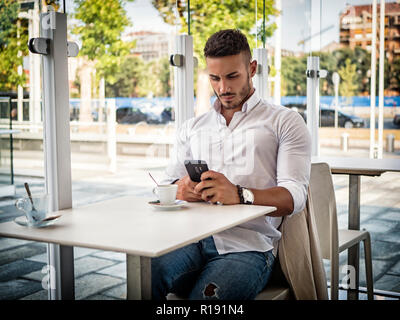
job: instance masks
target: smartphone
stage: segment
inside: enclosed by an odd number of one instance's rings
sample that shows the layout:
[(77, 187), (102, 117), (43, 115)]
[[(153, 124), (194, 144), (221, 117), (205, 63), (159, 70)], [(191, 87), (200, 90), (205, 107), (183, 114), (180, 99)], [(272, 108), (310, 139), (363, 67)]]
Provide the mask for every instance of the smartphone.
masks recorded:
[(206, 162), (202, 160), (186, 160), (185, 159), (184, 164), (191, 180), (195, 182), (200, 182), (201, 180), (201, 174), (204, 172), (208, 171), (208, 167)]

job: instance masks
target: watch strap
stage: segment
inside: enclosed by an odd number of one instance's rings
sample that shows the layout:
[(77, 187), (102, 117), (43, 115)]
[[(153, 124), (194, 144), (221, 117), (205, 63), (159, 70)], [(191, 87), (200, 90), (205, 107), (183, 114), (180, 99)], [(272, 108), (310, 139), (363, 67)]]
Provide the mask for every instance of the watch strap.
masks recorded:
[(244, 204), (243, 191), (242, 187), (240, 185), (236, 185), (237, 188), (240, 201), (240, 204)]

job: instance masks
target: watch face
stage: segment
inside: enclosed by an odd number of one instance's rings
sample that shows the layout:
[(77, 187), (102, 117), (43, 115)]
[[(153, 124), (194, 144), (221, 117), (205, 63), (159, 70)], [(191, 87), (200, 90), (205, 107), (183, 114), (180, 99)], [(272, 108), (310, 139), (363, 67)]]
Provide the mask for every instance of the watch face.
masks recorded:
[(250, 190), (243, 188), (243, 194), (244, 202), (247, 203), (253, 203), (254, 201), (254, 196), (252, 192)]

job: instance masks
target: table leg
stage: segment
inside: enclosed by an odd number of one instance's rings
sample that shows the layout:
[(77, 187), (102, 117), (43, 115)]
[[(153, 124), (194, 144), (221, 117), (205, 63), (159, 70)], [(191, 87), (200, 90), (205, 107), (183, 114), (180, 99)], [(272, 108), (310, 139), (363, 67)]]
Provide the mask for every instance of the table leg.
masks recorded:
[[(349, 207), (348, 228), (352, 230), (360, 230), (360, 190), (361, 184), (359, 175), (349, 175)], [(348, 265), (353, 266), (355, 270), (355, 288), (350, 288), (348, 291), (348, 300), (358, 300), (359, 276), (359, 244), (357, 244), (348, 249)]]
[(132, 255), (126, 254), (127, 276), (127, 300), (151, 300), (151, 258)]
[(49, 300), (75, 300), (74, 269), (74, 254), (72, 246), (68, 246), (48, 243), (48, 255), (49, 275), (50, 289), (48, 293)]

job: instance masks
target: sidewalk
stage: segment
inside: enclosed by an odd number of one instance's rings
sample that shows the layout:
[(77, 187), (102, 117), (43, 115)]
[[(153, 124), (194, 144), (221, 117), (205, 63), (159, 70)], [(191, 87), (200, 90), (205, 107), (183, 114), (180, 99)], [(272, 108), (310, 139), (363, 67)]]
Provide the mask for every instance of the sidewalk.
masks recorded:
[[(361, 177), (361, 227), (371, 232), (374, 279), (375, 288), (380, 290), (400, 292), (400, 173), (386, 173), (379, 177)], [(148, 175), (148, 171), (157, 179), (161, 179), (166, 162), (130, 156), (118, 157), (117, 169), (116, 173), (107, 172), (107, 160), (94, 155), (72, 154), (72, 182), (73, 206), (77, 207), (86, 204), (126, 195), (151, 196), (154, 184)], [(46, 244), (7, 238), (0, 238), (0, 300), (11, 299), (47, 299), (47, 291), (42, 288), (47, 263)], [(75, 291), (76, 299), (105, 299), (109, 300), (126, 298), (126, 258), (124, 254), (76, 247), (74, 251), (75, 265)], [(35, 154), (20, 154), (15, 160), (17, 193), (16, 197), (0, 198), (0, 222), (10, 221), (20, 214), (14, 206), (15, 199), (25, 194), (23, 183), (28, 182), (33, 193), (44, 191), (43, 168), (40, 152)], [(333, 175), (338, 209), (339, 228), (347, 228), (348, 177), (344, 175)], [(336, 149), (322, 149), (321, 154), (327, 156), (341, 156), (364, 157), (368, 156), (368, 150), (353, 150), (345, 154)], [(360, 285), (365, 287), (365, 274), (363, 250), (360, 250)], [(347, 254), (343, 252), (340, 256), (340, 265), (346, 264)], [(400, 158), (400, 154), (394, 153), (386, 156)], [(329, 264), (325, 268), (329, 279)], [(345, 297), (345, 292), (341, 292), (341, 297)], [(363, 300), (367, 295), (360, 295)]]

